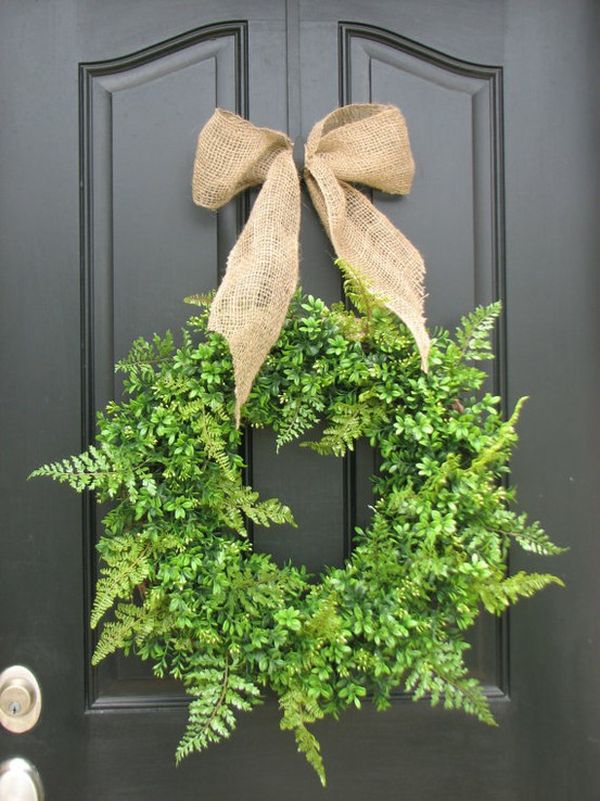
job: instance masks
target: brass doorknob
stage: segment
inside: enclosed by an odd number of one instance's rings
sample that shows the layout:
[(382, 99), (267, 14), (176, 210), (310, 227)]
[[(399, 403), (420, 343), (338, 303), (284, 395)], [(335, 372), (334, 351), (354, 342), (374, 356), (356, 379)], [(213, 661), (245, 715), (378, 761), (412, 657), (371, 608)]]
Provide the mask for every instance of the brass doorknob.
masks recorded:
[(39, 718), (41, 710), (41, 691), (36, 678), (32, 672), (23, 666), (13, 666), (3, 671), (0, 675), (0, 722), (4, 728), (14, 733), (22, 733), (32, 728)]
[(0, 801), (44, 801), (43, 787), (38, 773), (34, 766), (26, 760), (21, 758), (13, 758), (0, 763)]

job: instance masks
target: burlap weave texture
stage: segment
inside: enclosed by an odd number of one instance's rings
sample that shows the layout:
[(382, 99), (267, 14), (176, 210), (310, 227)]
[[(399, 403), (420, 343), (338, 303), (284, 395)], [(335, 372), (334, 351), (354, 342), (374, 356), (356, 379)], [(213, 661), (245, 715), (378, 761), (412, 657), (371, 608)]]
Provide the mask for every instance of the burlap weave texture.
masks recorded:
[[(299, 178), (294, 162), (292, 141), (282, 132), (256, 126), (233, 113), (218, 108), (199, 134), (192, 183), (194, 203), (215, 210), (246, 188), (263, 184), (249, 217), (228, 259), (227, 270), (210, 309), (209, 328), (222, 334), (228, 342), (233, 359), (236, 389), (236, 421), (263, 362), (278, 338), (298, 279), (298, 244), (301, 200)], [(426, 371), (430, 342), (424, 319), (424, 263), (418, 251), (364, 195), (349, 183), (358, 183), (393, 194), (408, 194), (415, 171), (405, 120), (399, 109), (391, 105), (353, 104), (335, 110), (314, 126), (306, 142), (304, 176), (311, 198), (338, 256), (364, 277), (368, 286), (402, 319), (412, 333), (420, 351), (422, 367)]]

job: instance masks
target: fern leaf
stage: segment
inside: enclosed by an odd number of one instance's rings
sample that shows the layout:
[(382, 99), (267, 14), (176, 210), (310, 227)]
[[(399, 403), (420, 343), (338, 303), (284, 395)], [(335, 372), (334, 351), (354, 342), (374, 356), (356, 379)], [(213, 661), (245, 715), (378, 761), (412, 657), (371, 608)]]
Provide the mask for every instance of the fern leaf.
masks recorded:
[(99, 446), (92, 445), (83, 453), (41, 466), (32, 472), (28, 477), (49, 477), (58, 482), (68, 484), (71, 488), (80, 493), (86, 490), (97, 490), (113, 499), (121, 485), (131, 481), (133, 474), (132, 466), (117, 453), (115, 448), (110, 443), (103, 443)]
[(472, 462), (469, 469), (480, 473), (486, 471), (489, 467), (495, 463), (501, 464), (506, 462), (510, 455), (511, 448), (518, 439), (518, 436), (514, 428), (519, 418), (524, 403), (528, 400), (528, 396), (523, 396), (517, 402), (511, 416), (508, 420), (501, 424), (495, 433), (494, 438), (490, 446), (482, 450)]
[(332, 417), (333, 424), (326, 428), (320, 440), (302, 442), (300, 446), (309, 448), (321, 455), (331, 455), (342, 458), (349, 450), (354, 450), (354, 442), (362, 435), (364, 424), (364, 418), (358, 407), (349, 405)]
[(540, 555), (557, 555), (566, 552), (568, 548), (558, 546), (553, 543), (537, 521), (526, 526), (526, 515), (523, 514), (516, 518), (516, 523), (515, 530), (508, 532), (508, 535), (513, 537), (521, 546), (525, 550)]
[(284, 399), (283, 412), (281, 418), (274, 427), (276, 434), (276, 451), (278, 452), (281, 447), (297, 439), (308, 430), (317, 422), (324, 406), (321, 398), (313, 398), (309, 404), (303, 396), (290, 400)]
[(355, 441), (366, 434), (380, 422), (383, 416), (382, 410), (373, 406), (369, 402), (372, 396), (365, 392), (352, 402), (337, 402), (330, 413), (329, 419), (331, 423), (324, 431), (321, 440), (301, 442), (301, 446), (310, 448), (321, 455), (332, 455), (340, 458), (353, 449)]
[(135, 637), (150, 633), (155, 623), (148, 615), (148, 611), (143, 607), (132, 604), (120, 604), (115, 611), (116, 620), (105, 623), (91, 660), (92, 665), (97, 665), (109, 655), (121, 649), (126, 650)]
[(114, 565), (108, 565), (102, 568), (101, 575), (96, 586), (96, 595), (91, 614), (90, 627), (95, 628), (102, 617), (111, 607), (117, 598), (129, 598), (133, 589), (144, 581), (150, 573), (150, 563), (148, 558), (150, 550), (149, 544), (132, 540), (129, 549), (121, 551), (118, 559)]
[(492, 726), (498, 726), (492, 713), (487, 699), (478, 681), (474, 679), (465, 677), (466, 670), (462, 664), (458, 666), (450, 664), (446, 670), (440, 666), (429, 664), (425, 661), (418, 664), (407, 676), (405, 680), (405, 687), (408, 692), (412, 692), (413, 700), (417, 701), (426, 696), (430, 697), (432, 707), (442, 699), (445, 709), (463, 709), (466, 713), (474, 715), (482, 722)]
[(222, 428), (214, 417), (210, 414), (204, 413), (199, 416), (199, 424), (201, 427), (203, 443), (209, 457), (216, 462), (223, 473), (225, 478), (232, 483), (237, 484), (240, 480), (240, 476), (231, 463), (231, 458), (228, 452), (221, 432)]
[(193, 684), (187, 688), (187, 692), (194, 697), (189, 707), (187, 728), (176, 750), (176, 764), (194, 751), (201, 751), (209, 745), (229, 737), (236, 725), (236, 718), (233, 710), (247, 711), (257, 703), (260, 693), (255, 685), (232, 672), (231, 665), (226, 658), (221, 664), (214, 659), (196, 669), (193, 674)]
[(243, 510), (247, 517), (252, 520), (255, 524), (267, 527), (272, 523), (280, 524), (287, 523), (295, 527), (297, 525), (290, 508), (275, 498), (271, 498), (254, 505), (245, 506)]
[(385, 298), (381, 297), (371, 289), (366, 278), (345, 261), (341, 259), (336, 259), (335, 263), (343, 275), (344, 292), (346, 296), (356, 308), (360, 314), (364, 316), (368, 322), (371, 318), (375, 309), (385, 307)]
[(478, 307), (470, 314), (461, 318), (460, 326), (456, 329), (456, 341), (460, 349), (461, 355), (464, 360), (480, 361), (494, 358), (492, 347), (491, 338), (495, 323), (501, 312), (503, 306), (499, 300), (487, 306)]
[(199, 307), (206, 308), (210, 306), (215, 295), (215, 290), (206, 293), (196, 294), (189, 295), (184, 298), (184, 303), (199, 306)]
[(294, 689), (289, 691), (280, 697), (280, 704), (283, 714), (280, 724), (281, 730), (292, 730), (299, 750), (316, 772), (323, 786), (326, 787), (326, 776), (322, 756), (320, 752), (320, 745), (316, 737), (307, 729), (306, 724), (321, 718), (323, 714), (315, 702), (309, 699), (298, 690)]
[(526, 573), (521, 571), (498, 583), (489, 583), (481, 588), (480, 597), (486, 609), (492, 613), (499, 614), (511, 603), (515, 603), (522, 597), (530, 597), (550, 584), (554, 584), (564, 587), (562, 580), (552, 574)]

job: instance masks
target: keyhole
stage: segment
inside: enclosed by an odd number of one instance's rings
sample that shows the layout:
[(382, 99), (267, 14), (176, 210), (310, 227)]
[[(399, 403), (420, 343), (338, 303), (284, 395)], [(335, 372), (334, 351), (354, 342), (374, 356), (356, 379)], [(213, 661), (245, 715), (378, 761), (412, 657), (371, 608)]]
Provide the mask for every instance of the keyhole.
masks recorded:
[(21, 704), (17, 701), (12, 701), (9, 706), (9, 711), (11, 715), (16, 716), (20, 713), (21, 709)]

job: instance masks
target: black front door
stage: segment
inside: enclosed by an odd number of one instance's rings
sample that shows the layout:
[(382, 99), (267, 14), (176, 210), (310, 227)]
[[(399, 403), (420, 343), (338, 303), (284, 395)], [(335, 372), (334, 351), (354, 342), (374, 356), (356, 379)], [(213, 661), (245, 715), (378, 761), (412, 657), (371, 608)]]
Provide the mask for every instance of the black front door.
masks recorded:
[[(597, 153), (593, 137), (595, 0), (500, 2), (496, 0), (329, 0), (185, 1), (5, 0), (0, 11), (0, 250), (2, 375), (0, 474), (2, 493), (0, 668), (23, 663), (37, 674), (44, 694), (39, 726), (23, 736), (0, 731), (0, 756), (24, 756), (38, 767), (49, 799), (151, 801), (167, 798), (307, 801), (319, 797), (380, 801), (594, 801), (600, 794), (597, 752), (600, 734), (595, 576), (598, 563), (593, 500), (597, 469), (597, 293), (598, 236), (595, 218)], [(218, 104), (301, 139), (322, 116), (342, 103), (394, 102), (406, 116), (417, 167), (413, 192), (400, 202), (376, 195), (375, 202), (423, 253), (427, 266), (429, 323), (451, 325), (476, 305), (501, 297), (505, 305), (493, 382), (510, 407), (522, 393), (533, 397), (521, 422), (522, 441), (513, 468), (521, 502), (569, 552), (551, 565), (569, 584), (566, 592), (550, 590), (498, 621), (483, 619), (473, 636), (472, 669), (486, 687), (500, 725), (494, 731), (469, 718), (399, 696), (385, 714), (366, 707), (317, 726), (330, 781), (325, 791), (295, 749), (292, 736), (279, 732), (277, 706), (271, 701), (241, 719), (234, 737), (175, 768), (173, 754), (186, 719), (185, 698), (176, 684), (158, 682), (134, 659), (116, 658), (92, 671), (87, 617), (93, 589), (95, 518), (92, 504), (49, 482), (25, 482), (34, 466), (80, 450), (92, 437), (95, 413), (116, 393), (112, 363), (125, 354), (133, 338), (181, 325), (189, 312), (182, 297), (215, 287), (249, 206), (244, 197), (214, 216), (191, 203), (190, 178), (197, 133)], [(252, 483), (293, 506), (300, 529), (256, 535), (257, 546), (315, 569), (344, 561), (350, 537), (350, 507), (360, 524), (368, 513), (372, 452), (361, 448), (352, 463), (324, 459), (293, 446), (275, 455), (271, 436), (262, 432), (251, 443)], [(329, 302), (340, 297), (340, 274), (332, 267), (330, 246), (308, 201), (302, 204), (301, 284)], [(516, 553), (510, 567), (539, 569), (539, 563)]]

